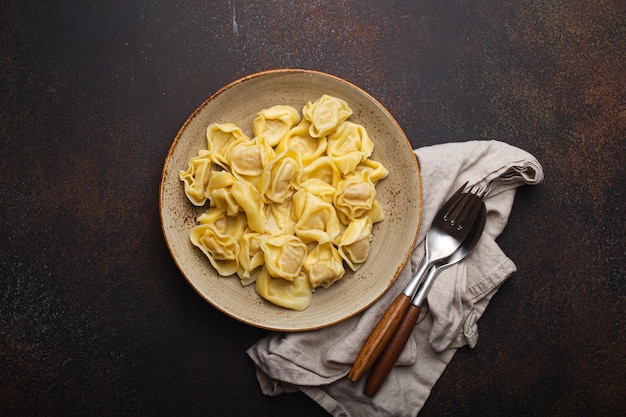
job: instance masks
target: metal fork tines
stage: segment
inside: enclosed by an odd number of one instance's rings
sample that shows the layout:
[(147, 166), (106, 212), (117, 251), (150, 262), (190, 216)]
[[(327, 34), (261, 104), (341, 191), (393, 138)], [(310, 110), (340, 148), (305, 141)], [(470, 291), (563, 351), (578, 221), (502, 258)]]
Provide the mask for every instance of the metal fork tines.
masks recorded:
[(426, 252), (416, 274), (387, 310), (374, 329), (365, 343), (355, 361), (348, 377), (355, 382), (361, 379), (364, 374), (374, 363), (396, 330), (403, 316), (410, 306), (411, 302), (424, 278), (427, 271), (436, 263), (447, 259), (457, 250), (468, 235), (479, 213), (484, 194), (480, 195), (480, 190), (464, 192), (468, 183), (464, 183), (446, 202), (437, 213), (425, 240)]
[(460, 246), (469, 233), (473, 224), (477, 217), (481, 207), (483, 194), (479, 194), (481, 190), (472, 188), (468, 192), (464, 192), (467, 182), (450, 198), (437, 214), (425, 239), (425, 255), (414, 277), (402, 292), (410, 298), (414, 296), (426, 273), (434, 263), (444, 260), (453, 254)]

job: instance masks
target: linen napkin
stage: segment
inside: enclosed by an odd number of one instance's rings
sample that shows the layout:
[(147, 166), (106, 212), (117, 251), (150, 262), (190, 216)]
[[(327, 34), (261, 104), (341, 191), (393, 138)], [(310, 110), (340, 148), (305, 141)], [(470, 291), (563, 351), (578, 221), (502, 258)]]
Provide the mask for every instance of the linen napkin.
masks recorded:
[[(537, 184), (543, 180), (543, 172), (540, 163), (526, 151), (499, 141), (470, 141), (431, 146), (414, 150), (420, 166), (423, 191), (423, 208), (421, 228), (410, 260), (391, 289), (363, 313), (335, 325), (314, 331), (293, 333), (273, 333), (260, 340), (246, 351), (256, 366), (257, 379), (264, 394), (272, 396), (300, 390), (314, 400), (335, 417), (380, 416), (417, 416), (431, 390), (458, 348), (467, 345), (473, 348), (478, 340), (478, 320), (503, 281), (516, 270), (514, 263), (502, 252), (495, 241), (505, 227), (513, 204), (516, 187), (525, 184)], [(490, 183), (490, 190), (485, 200), (487, 220), (484, 232), (473, 252), (463, 261), (442, 271), (431, 287), (417, 323), (397, 363), (376, 395), (371, 398), (362, 392), (368, 374), (356, 384), (346, 377), (360, 349), (379, 319), (414, 274), (424, 253), (424, 238), (439, 207), (465, 181), (475, 185), (485, 186)]]

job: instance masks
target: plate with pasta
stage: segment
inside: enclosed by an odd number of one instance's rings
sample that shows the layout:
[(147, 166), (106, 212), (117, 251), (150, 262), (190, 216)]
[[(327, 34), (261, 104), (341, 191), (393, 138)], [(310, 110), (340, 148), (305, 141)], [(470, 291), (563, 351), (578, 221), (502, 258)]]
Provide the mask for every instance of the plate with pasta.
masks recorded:
[(330, 74), (305, 69), (279, 69), (253, 74), (232, 82), (208, 97), (186, 120), (175, 137), (167, 155), (162, 173), (159, 202), (162, 228), (168, 248), (181, 273), (193, 288), (214, 307), (233, 318), (257, 327), (280, 331), (303, 331), (326, 327), (358, 314), (378, 299), (394, 282), (408, 261), (420, 227), (422, 200), (419, 167), (408, 140), (393, 116), (374, 98), (356, 85)]

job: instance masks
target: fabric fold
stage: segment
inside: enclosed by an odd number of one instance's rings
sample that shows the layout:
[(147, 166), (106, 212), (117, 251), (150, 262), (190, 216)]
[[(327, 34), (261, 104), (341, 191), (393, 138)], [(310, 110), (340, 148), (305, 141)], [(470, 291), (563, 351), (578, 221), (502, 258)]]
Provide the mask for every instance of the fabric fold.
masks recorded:
[[(528, 152), (499, 141), (470, 141), (431, 146), (414, 150), (420, 165), (423, 190), (422, 226), (411, 259), (394, 284), (380, 299), (361, 314), (329, 327), (308, 332), (269, 334), (247, 350), (256, 367), (257, 376), (262, 392), (267, 395), (277, 395), (298, 390), (306, 394), (334, 416), (416, 416), (428, 397), (431, 390), (458, 348), (465, 346), (474, 347), (478, 339), (478, 321), (500, 286), (517, 268), (499, 247), (495, 240), (505, 228), (513, 205), (516, 188), (524, 184), (539, 184), (543, 179), (543, 171), (539, 162)], [(398, 361), (377, 395), (371, 398), (362, 392), (367, 375), (356, 384), (346, 377), (361, 347), (384, 312), (415, 273), (424, 252), (423, 240), (438, 209), (451, 193), (465, 181), (481, 187), (489, 186), (490, 190), (485, 200), (487, 219), (484, 233), (473, 252), (462, 262), (443, 271), (434, 282), (413, 332)]]

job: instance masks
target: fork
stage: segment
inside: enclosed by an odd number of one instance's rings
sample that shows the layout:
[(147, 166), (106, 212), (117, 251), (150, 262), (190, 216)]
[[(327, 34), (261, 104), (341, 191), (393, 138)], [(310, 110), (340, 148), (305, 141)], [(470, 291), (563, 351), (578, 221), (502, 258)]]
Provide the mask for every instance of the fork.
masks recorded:
[(411, 306), (405, 314), (396, 331), (373, 366), (364, 389), (365, 394), (373, 397), (383, 383), (399, 357), (412, 333), (420, 313), (422, 305), (425, 301), (430, 288), (439, 272), (463, 260), (470, 254), (482, 235), (486, 221), (486, 208), (482, 202), (478, 219), (474, 222), (471, 232), (457, 251), (444, 261), (435, 264), (431, 269), (411, 302)]
[(473, 192), (464, 192), (467, 182), (449, 198), (436, 215), (425, 240), (426, 251), (416, 274), (390, 306), (380, 320), (361, 349), (348, 375), (353, 382), (358, 382), (374, 363), (381, 353), (398, 327), (411, 302), (424, 278), (425, 274), (435, 263), (447, 259), (458, 249), (469, 233), (482, 205), (482, 197)]

